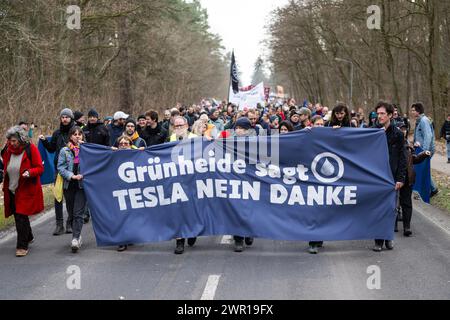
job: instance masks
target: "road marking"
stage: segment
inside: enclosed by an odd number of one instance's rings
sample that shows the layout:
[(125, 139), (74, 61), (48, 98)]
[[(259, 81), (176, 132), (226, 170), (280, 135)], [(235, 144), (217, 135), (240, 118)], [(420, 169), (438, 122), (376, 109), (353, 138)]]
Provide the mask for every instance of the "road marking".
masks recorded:
[(219, 282), (220, 276), (221, 275), (210, 275), (208, 278), (206, 285), (200, 300), (214, 300), (215, 293)]
[[(33, 228), (47, 221), (51, 218), (54, 217), (54, 209), (50, 209), (43, 214), (38, 218), (30, 223), (31, 227)], [(8, 232), (4, 237), (0, 238), (0, 244), (6, 243), (7, 242), (17, 236), (17, 232), (14, 230), (15, 231)]]
[(231, 244), (233, 239), (233, 236), (229, 235), (224, 235), (221, 240), (220, 244)]

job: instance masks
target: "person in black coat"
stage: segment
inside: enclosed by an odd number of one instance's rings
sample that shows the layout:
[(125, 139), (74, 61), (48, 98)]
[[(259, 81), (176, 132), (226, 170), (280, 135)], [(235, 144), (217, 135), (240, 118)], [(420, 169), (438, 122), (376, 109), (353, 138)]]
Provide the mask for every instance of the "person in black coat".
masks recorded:
[[(55, 168), (57, 168), (58, 159), (60, 152), (60, 150), (66, 146), (69, 140), (69, 132), (71, 128), (75, 126), (74, 117), (72, 110), (68, 108), (64, 108), (60, 113), (60, 128), (55, 131), (52, 136), (50, 141), (47, 140), (44, 135), (40, 135), (39, 138), (47, 151), (51, 153), (55, 153), (54, 164)], [(62, 202), (58, 202), (55, 198), (54, 207), (55, 205), (56, 226), (55, 230), (52, 234), (56, 236), (61, 235), (65, 233), (72, 233), (72, 222), (69, 218), (66, 222), (66, 229), (64, 229), (63, 207)], [(55, 178), (56, 181), (56, 175)]]
[(145, 140), (148, 147), (151, 146), (161, 144), (165, 142), (168, 137), (168, 133), (161, 123), (158, 123), (159, 116), (157, 112), (153, 110), (151, 110), (147, 112), (146, 111), (145, 116), (147, 121), (147, 125), (145, 129)]
[(85, 136), (86, 140), (85, 142), (102, 145), (106, 146), (110, 146), (110, 136), (109, 131), (105, 125), (99, 120), (99, 114), (95, 109), (91, 109), (88, 114), (88, 123), (83, 129)]
[(327, 122), (325, 123), (325, 127), (354, 127), (351, 123), (351, 116), (348, 108), (345, 104), (341, 103), (339, 103), (333, 108), (332, 113), (331, 119)]
[[(393, 106), (391, 104), (382, 101), (377, 104), (376, 110), (378, 117), (378, 123), (386, 132), (387, 143), (389, 152), (389, 160), (390, 166), (395, 182), (395, 189), (398, 193), (405, 184), (407, 172), (407, 162), (404, 136), (400, 129), (397, 128), (392, 121), (394, 110)], [(390, 240), (376, 239), (373, 251), (377, 252), (381, 252), (384, 244), (388, 250), (392, 250), (394, 247), (394, 243)]]
[(440, 137), (446, 140), (447, 152), (447, 156), (448, 160), (447, 163), (450, 163), (450, 112), (447, 116), (447, 120), (444, 123), (441, 129), (440, 133)]

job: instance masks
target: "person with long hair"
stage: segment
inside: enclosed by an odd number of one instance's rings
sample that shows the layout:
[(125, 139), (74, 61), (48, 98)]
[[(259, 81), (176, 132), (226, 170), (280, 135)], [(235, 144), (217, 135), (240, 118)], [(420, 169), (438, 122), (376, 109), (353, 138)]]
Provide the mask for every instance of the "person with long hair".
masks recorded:
[(82, 183), (83, 177), (80, 173), (80, 162), (79, 158), (80, 146), (84, 141), (84, 134), (81, 128), (77, 126), (75, 126), (69, 130), (69, 141), (66, 147), (62, 148), (59, 155), (57, 168), (59, 173), (64, 179), (63, 187), (67, 210), (72, 222), (72, 235), (71, 248), (73, 253), (76, 253), (81, 247), (82, 242), (81, 233), (83, 225), (83, 221), (86, 199)]
[(44, 171), (41, 156), (36, 146), (31, 143), (26, 131), (19, 126), (14, 126), (7, 131), (6, 136), (8, 141), (6, 147), (2, 153), (4, 168), (4, 180), (3, 184), (4, 200), (4, 211), (5, 217), (14, 216), (17, 234), (16, 257), (23, 257), (28, 254), (29, 244), (33, 242), (34, 238), (29, 220), (29, 216), (37, 214), (44, 210), (44, 203), (40, 177)]
[(348, 108), (345, 104), (341, 103), (339, 103), (333, 108), (331, 118), (325, 125), (327, 127), (331, 127), (335, 128), (342, 127), (352, 127), (350, 113)]

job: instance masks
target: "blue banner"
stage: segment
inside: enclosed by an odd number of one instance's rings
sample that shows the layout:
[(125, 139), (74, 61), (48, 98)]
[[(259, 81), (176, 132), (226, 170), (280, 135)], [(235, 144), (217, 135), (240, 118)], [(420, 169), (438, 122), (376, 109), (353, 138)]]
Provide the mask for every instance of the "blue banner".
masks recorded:
[[(53, 153), (48, 152), (45, 148), (41, 140), (39, 140), (38, 147), (44, 166), (44, 172), (41, 177), (41, 184), (43, 185), (50, 184), (54, 183), (55, 179), (55, 174), (54, 158), (55, 154)], [(52, 137), (47, 137), (47, 140), (50, 141)]]
[(83, 143), (80, 154), (80, 165), (85, 191), (92, 215), (94, 230), (98, 246), (164, 241), (180, 237), (219, 235), (236, 235), (270, 239), (316, 241), (378, 239), (393, 240), (394, 233), (396, 192), (389, 162), (385, 130), (344, 128), (336, 130), (331, 128), (315, 128), (279, 136), (234, 138), (209, 142), (198, 138), (149, 147), (145, 151), (133, 150), (114, 151), (104, 146)]
[[(431, 158), (428, 158), (419, 164), (413, 165), (416, 173), (416, 178), (415, 183), (413, 187), (413, 190), (418, 192), (425, 203), (430, 203), (431, 185)], [(424, 151), (420, 147), (415, 150), (417, 155)]]

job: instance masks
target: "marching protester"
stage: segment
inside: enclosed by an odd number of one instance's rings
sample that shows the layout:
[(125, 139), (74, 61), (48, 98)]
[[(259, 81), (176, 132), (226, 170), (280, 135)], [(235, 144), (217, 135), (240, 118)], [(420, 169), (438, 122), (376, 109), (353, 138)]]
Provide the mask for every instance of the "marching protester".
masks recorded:
[(80, 144), (84, 142), (84, 135), (82, 129), (77, 126), (73, 126), (69, 132), (69, 140), (68, 145), (61, 149), (58, 159), (58, 163), (57, 168), (59, 173), (64, 179), (63, 187), (64, 193), (64, 198), (66, 201), (66, 207), (69, 214), (73, 219), (71, 248), (73, 253), (75, 253), (81, 248), (82, 242), (81, 234), (86, 203), (86, 199), (82, 184), (83, 177), (80, 173), (80, 163), (79, 158)]
[(137, 131), (140, 137), (142, 137), (145, 141), (146, 136), (145, 135), (145, 130), (147, 126), (147, 120), (145, 115), (144, 114), (137, 116)]
[(108, 127), (113, 121), (113, 117), (110, 116), (106, 116), (104, 119), (104, 125)]
[(31, 143), (27, 133), (24, 129), (19, 126), (14, 126), (7, 131), (6, 136), (8, 141), (6, 148), (2, 153), (2, 161), (4, 168), (4, 179), (3, 183), (4, 203), (4, 211), (5, 217), (14, 216), (17, 234), (16, 257), (25, 257), (28, 253), (29, 246), (34, 240), (34, 238), (29, 220), (29, 216), (37, 214), (44, 210), (44, 201), (40, 178), (44, 170), (41, 157), (37, 147)]
[(303, 129), (302, 124), (300, 121), (300, 116), (298, 112), (294, 110), (292, 111), (291, 111), (289, 119), (292, 126), (295, 132), (296, 131), (301, 130)]
[[(396, 125), (403, 133), (405, 138), (406, 157), (407, 163), (407, 173), (405, 177), (405, 182), (404, 186), (400, 189), (400, 193), (399, 198), (402, 211), (403, 231), (404, 236), (409, 237), (412, 235), (411, 226), (411, 221), (413, 209), (412, 204), (412, 188), (415, 182), (415, 175), (414, 164), (418, 164), (424, 161), (426, 158), (431, 156), (431, 151), (424, 151), (417, 155), (416, 155), (414, 147), (409, 143), (407, 135), (408, 131), (408, 125), (403, 122), (397, 122)], [(398, 231), (397, 225), (400, 218), (397, 215), (395, 230)]]
[[(386, 134), (389, 153), (389, 160), (390, 166), (395, 182), (395, 191), (399, 192), (405, 184), (407, 171), (407, 164), (404, 137), (403, 133), (391, 121), (394, 111), (394, 110), (391, 104), (384, 102), (379, 102), (376, 107), (375, 111), (377, 112), (379, 125), (385, 130)], [(376, 239), (373, 251), (377, 252), (381, 252), (384, 244), (388, 250), (394, 250), (394, 243), (392, 240)]]
[(192, 126), (192, 133), (200, 137), (206, 137), (205, 134), (205, 133), (207, 129), (207, 124), (205, 124), (205, 122), (201, 120), (196, 120)]
[[(136, 123), (134, 119), (128, 118), (125, 122), (125, 130), (123, 134), (129, 136), (133, 142), (134, 146), (140, 149), (145, 149), (147, 146), (145, 140), (141, 138), (136, 130)], [(117, 147), (118, 146), (118, 142), (116, 140), (115, 146)]]
[(110, 137), (109, 132), (107, 128), (99, 119), (99, 114), (95, 109), (91, 109), (88, 113), (88, 123), (83, 129), (86, 140), (85, 142), (102, 145), (106, 146), (110, 146)]
[[(188, 123), (186, 118), (181, 116), (177, 116), (174, 120), (174, 132), (170, 138), (170, 142), (180, 141), (197, 137), (195, 134), (188, 131)], [(175, 254), (181, 254), (184, 252), (185, 238), (176, 238), (176, 247), (174, 251)], [(192, 247), (196, 241), (196, 237), (192, 238), (188, 238), (188, 245)]]
[[(416, 125), (414, 133), (414, 146), (422, 148), (422, 150), (426, 151), (430, 151), (432, 157), (434, 156), (435, 150), (434, 131), (432, 127), (431, 122), (427, 116), (425, 116), (425, 109), (422, 103), (418, 102), (411, 105), (411, 112), (412, 116), (416, 119)], [(431, 176), (431, 192), (430, 197), (435, 196), (439, 192)]]
[(315, 116), (311, 119), (311, 124), (312, 122), (313, 127), (324, 127), (324, 121), (322, 117), (323, 116), (317, 115)]
[(330, 127), (352, 127), (351, 122), (350, 113), (347, 106), (344, 104), (340, 103), (334, 107), (332, 111), (332, 115), (330, 121), (328, 121), (325, 125), (325, 126)]
[[(113, 146), (113, 150), (125, 150), (138, 149), (134, 144), (131, 138), (127, 135), (122, 135), (122, 136), (118, 138), (118, 148), (114, 147)], [(117, 249), (118, 252), (122, 252), (128, 249), (128, 246), (130, 246), (133, 244), (125, 244), (123, 245), (119, 245)]]
[(282, 121), (279, 126), (279, 134), (285, 134), (291, 132), (295, 131), (294, 130), (293, 126), (292, 126), (291, 122), (287, 121)]
[(147, 124), (144, 133), (146, 143), (148, 147), (159, 144), (164, 143), (167, 139), (167, 131), (163, 128), (162, 124), (157, 121), (159, 116), (157, 112), (153, 110), (150, 110), (145, 113), (145, 117)]
[(440, 132), (440, 136), (441, 138), (446, 140), (447, 158), (447, 163), (450, 163), (450, 112), (447, 116), (447, 120), (444, 123), (442, 127)]
[(302, 129), (303, 129), (310, 126), (311, 110), (307, 108), (303, 107), (298, 111), (299, 117), (300, 125)]
[[(252, 124), (249, 119), (245, 117), (240, 117), (236, 122), (234, 130), (234, 136), (238, 137), (242, 137), (255, 136), (256, 134), (255, 130), (252, 130)], [(251, 246), (254, 242), (254, 238), (246, 236), (234, 235), (233, 238), (235, 243), (234, 252), (242, 252), (244, 248), (244, 241), (247, 246)]]
[(263, 135), (267, 135), (267, 133), (262, 125), (259, 123), (258, 119), (257, 112), (253, 110), (249, 110), (247, 113), (248, 120), (250, 121), (251, 125), (251, 129), (255, 132), (257, 136)]
[(125, 121), (130, 116), (121, 111), (119, 111), (114, 114), (113, 121), (107, 128), (108, 128), (110, 136), (110, 145), (112, 146), (116, 144), (117, 138), (121, 136), (125, 130)]
[(84, 115), (81, 111), (75, 111), (74, 113), (74, 117), (75, 125), (78, 126), (83, 129), (84, 126), (86, 121)]
[[(74, 125), (74, 116), (72, 110), (68, 108), (64, 108), (60, 113), (60, 128), (53, 132), (50, 142), (46, 140), (45, 136), (41, 135), (39, 137), (43, 145), (48, 152), (55, 153), (54, 162), (55, 168), (57, 168), (59, 154), (61, 149), (65, 147), (69, 141), (69, 132)], [(57, 236), (66, 233), (72, 233), (72, 217), (70, 213), (66, 222), (66, 229), (64, 229), (63, 207), (62, 203), (55, 199), (54, 203), (56, 222), (56, 227), (53, 233), (53, 235)], [(56, 175), (55, 178), (56, 181)]]

